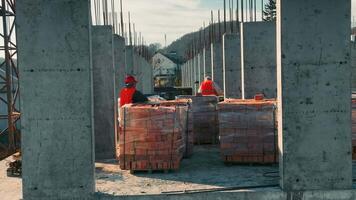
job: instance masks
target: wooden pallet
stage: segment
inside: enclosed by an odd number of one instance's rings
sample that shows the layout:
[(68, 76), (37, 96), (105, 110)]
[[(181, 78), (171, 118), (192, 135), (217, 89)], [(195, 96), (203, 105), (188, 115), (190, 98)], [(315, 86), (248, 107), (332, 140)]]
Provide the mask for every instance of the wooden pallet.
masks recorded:
[(145, 170), (130, 170), (130, 174), (146, 173), (148, 174), (159, 173), (165, 173), (163, 174), (174, 173), (178, 171), (179, 170), (173, 169), (164, 169), (156, 170), (149, 169)]

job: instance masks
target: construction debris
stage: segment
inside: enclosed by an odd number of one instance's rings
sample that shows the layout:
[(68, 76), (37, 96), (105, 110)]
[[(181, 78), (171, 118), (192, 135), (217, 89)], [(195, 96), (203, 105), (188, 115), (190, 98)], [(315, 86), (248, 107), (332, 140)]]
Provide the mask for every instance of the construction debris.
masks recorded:
[(220, 135), (220, 142), (222, 159), (226, 163), (256, 163), (261, 164), (276, 163), (278, 159), (277, 152), (277, 138), (275, 120), (275, 110), (276, 106), (274, 100), (265, 100), (261, 101), (251, 100), (234, 100), (230, 99), (218, 104)]

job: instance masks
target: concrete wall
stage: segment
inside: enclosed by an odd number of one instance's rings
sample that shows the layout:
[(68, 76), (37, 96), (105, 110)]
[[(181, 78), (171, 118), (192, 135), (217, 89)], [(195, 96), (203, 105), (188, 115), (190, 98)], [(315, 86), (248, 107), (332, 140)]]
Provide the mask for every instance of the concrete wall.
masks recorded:
[(243, 39), (243, 48), (242, 48), (244, 59), (243, 69), (244, 73), (243, 77), (244, 87), (244, 97), (247, 99), (254, 98), (254, 95), (257, 93), (263, 92), (267, 98), (276, 98), (277, 94), (276, 93), (277, 84), (276, 77), (276, 35), (275, 31), (276, 27), (274, 22), (249, 22), (247, 23), (243, 23), (242, 27)]
[(23, 196), (25, 200), (38, 199), (87, 199), (95, 192), (94, 171), (94, 142), (92, 116), (92, 105), (91, 48), (89, 17), (89, 0), (62, 0), (56, 1), (40, 0), (22, 1), (16, 1), (18, 58), (20, 73), (22, 124), (22, 164)]
[(242, 91), (241, 89), (242, 85), (241, 58), (241, 54), (240, 35), (236, 34), (225, 34), (223, 37), (223, 73), (224, 83), (223, 87), (224, 91), (224, 98), (235, 98), (242, 99)]
[(282, 188), (287, 191), (352, 189), (351, 113), (350, 96), (351, 91), (350, 84), (351, 75), (350, 62), (350, 18), (351, 5), (349, 1), (330, 0), (326, 2), (321, 0), (306, 1), (284, 0), (277, 0), (281, 10), (277, 13), (280, 18), (277, 27), (278, 82), (279, 120), (279, 145), (281, 153), (280, 170)]
[(93, 81), (94, 101), (95, 145), (95, 160), (108, 159), (115, 159), (116, 133), (115, 107), (115, 84), (114, 55), (112, 26), (93, 26), (92, 31), (92, 40), (93, 48), (92, 52), (93, 66)]
[(116, 93), (115, 99), (117, 100), (119, 96), (120, 91), (125, 85), (124, 80), (126, 76), (126, 71), (125, 50), (125, 39), (122, 37), (118, 35), (114, 35), (114, 55), (115, 75), (115, 95)]
[(223, 56), (222, 44), (220, 43), (213, 43), (215, 44), (211, 44), (211, 57), (212, 63), (211, 61), (212, 78), (215, 83), (221, 88), (223, 88), (223, 60), (222, 56)]

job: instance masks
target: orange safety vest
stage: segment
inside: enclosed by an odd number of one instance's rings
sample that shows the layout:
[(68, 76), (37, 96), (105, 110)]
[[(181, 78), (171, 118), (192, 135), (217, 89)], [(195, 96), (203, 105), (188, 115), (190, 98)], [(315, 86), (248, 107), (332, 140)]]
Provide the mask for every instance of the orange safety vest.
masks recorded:
[(201, 92), (203, 96), (209, 96), (213, 95), (217, 96), (218, 95), (213, 85), (214, 84), (213, 81), (209, 80), (207, 80), (203, 82), (201, 86)]
[(136, 91), (136, 88), (132, 87), (133, 88), (125, 88), (121, 90), (120, 95), (120, 107), (124, 106), (124, 105), (133, 103), (132, 100), (133, 100), (133, 96)]

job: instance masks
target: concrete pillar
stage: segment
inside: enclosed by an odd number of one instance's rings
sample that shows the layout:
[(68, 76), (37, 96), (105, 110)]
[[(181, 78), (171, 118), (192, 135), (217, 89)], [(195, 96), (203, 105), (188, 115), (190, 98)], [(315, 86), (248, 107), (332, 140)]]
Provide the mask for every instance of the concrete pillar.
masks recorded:
[(92, 111), (92, 80), (90, 52), (91, 46), (90, 36), (91, 32), (89, 23), (90, 13), (88, 0), (64, 0), (58, 1), (36, 0), (26, 1), (16, 1), (17, 29), (18, 60), (21, 77), (20, 82), (21, 95), (22, 157), (22, 170), (23, 198), (27, 200), (38, 199), (88, 199), (95, 193), (94, 168), (94, 143)]
[(200, 74), (199, 75), (199, 84), (201, 84), (203, 82), (204, 78), (204, 65), (205, 59), (203, 53), (203, 49), (202, 51), (199, 55), (200, 64), (199, 65)]
[(352, 75), (353, 75), (352, 78), (352, 91), (355, 92), (356, 92), (356, 42), (354, 41), (352, 41), (351, 44), (351, 59)]
[(92, 52), (93, 70), (93, 80), (94, 102), (94, 119), (95, 141), (95, 159), (98, 160), (115, 158), (116, 135), (115, 132), (116, 125), (115, 114), (115, 93), (114, 89), (115, 82), (114, 78), (115, 73), (114, 68), (114, 56), (113, 41), (112, 26), (93, 26), (92, 34), (93, 46)]
[(199, 64), (199, 54), (197, 54), (194, 58), (194, 88), (195, 94), (194, 92), (195, 96), (198, 92), (199, 80), (200, 69)]
[(133, 56), (133, 64), (134, 62), (133, 69), (133, 74), (136, 78), (138, 81), (137, 85), (136, 86), (137, 89), (142, 92), (143, 90), (143, 62), (140, 56), (134, 51)]
[(240, 35), (236, 34), (224, 34), (223, 39), (223, 73), (224, 83), (223, 87), (224, 91), (224, 98), (236, 98), (241, 99), (242, 97), (241, 89), (242, 85), (241, 70), (241, 54)]
[(125, 59), (126, 61), (126, 75), (134, 75), (134, 51), (132, 46), (126, 46), (125, 51), (126, 55), (125, 53), (126, 59)]
[(193, 83), (192, 85), (193, 81), (193, 73), (192, 60), (189, 60), (189, 67), (188, 65), (189, 69), (189, 87), (193, 88)]
[(300, 1), (290, 0), (276, 0), (279, 6), (277, 28), (278, 90), (279, 120), (279, 146), (281, 154), (280, 171), (282, 188), (286, 191), (325, 190), (352, 189), (351, 133), (350, 68), (350, 18), (351, 4), (350, 0), (330, 0), (326, 2), (321, 0), (304, 0)]
[(211, 57), (212, 62), (211, 66), (212, 74), (212, 78), (215, 83), (219, 85), (218, 86), (222, 88), (223, 86), (223, 68), (222, 49), (222, 44), (217, 42), (218, 43), (213, 43), (211, 46)]
[(153, 69), (151, 65), (142, 57), (140, 55), (140, 58), (143, 64), (142, 67), (142, 77), (143, 87), (142, 92), (145, 94), (152, 94), (154, 93), (153, 88)]
[(205, 47), (203, 50), (204, 58), (204, 77), (207, 76), (212, 76), (211, 71), (211, 62), (212, 64), (211, 55), (211, 50), (210, 45), (209, 47)]
[(115, 92), (116, 96), (115, 97), (116, 101), (118, 99), (120, 90), (125, 86), (124, 81), (126, 74), (125, 69), (126, 65), (125, 58), (125, 39), (122, 37), (118, 35), (114, 35), (114, 54), (115, 74)]
[(276, 67), (276, 31), (275, 22), (248, 22), (242, 24), (243, 36), (243, 49), (242, 49), (244, 57), (243, 71), (244, 71), (243, 79), (244, 85), (244, 98), (249, 99), (254, 98), (256, 93), (264, 93), (267, 98), (276, 98), (277, 94)]

